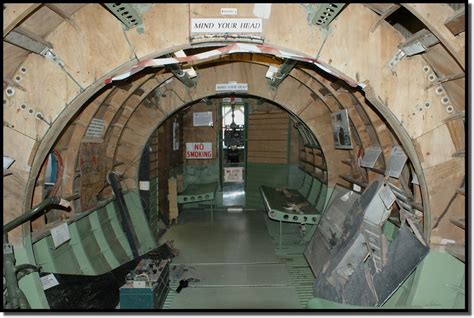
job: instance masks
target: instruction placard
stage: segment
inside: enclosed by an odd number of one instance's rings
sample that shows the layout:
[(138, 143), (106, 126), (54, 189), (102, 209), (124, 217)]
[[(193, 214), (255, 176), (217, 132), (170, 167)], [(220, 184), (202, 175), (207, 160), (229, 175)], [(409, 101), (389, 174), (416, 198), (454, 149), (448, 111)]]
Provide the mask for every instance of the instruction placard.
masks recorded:
[(212, 143), (210, 142), (202, 142), (198, 143), (186, 143), (186, 159), (212, 159)]
[(43, 289), (44, 290), (46, 290), (52, 287), (59, 285), (59, 283), (53, 274), (51, 274), (41, 277), (40, 278)]
[(225, 167), (224, 170), (224, 182), (243, 182), (243, 167)]
[(216, 84), (216, 91), (248, 91), (248, 83), (242, 83), (230, 82), (228, 83), (224, 83)]
[(213, 119), (212, 112), (194, 112), (193, 115), (193, 126), (201, 126), (212, 127), (213, 125)]
[(64, 223), (51, 229), (50, 231), (53, 241), (55, 249), (56, 248), (67, 241), (70, 240), (70, 235), (68, 226), (67, 222), (64, 222)]
[(392, 206), (396, 199), (395, 195), (387, 184), (385, 184), (382, 188), (379, 193), (379, 196), (383, 202), (386, 208), (388, 209)]

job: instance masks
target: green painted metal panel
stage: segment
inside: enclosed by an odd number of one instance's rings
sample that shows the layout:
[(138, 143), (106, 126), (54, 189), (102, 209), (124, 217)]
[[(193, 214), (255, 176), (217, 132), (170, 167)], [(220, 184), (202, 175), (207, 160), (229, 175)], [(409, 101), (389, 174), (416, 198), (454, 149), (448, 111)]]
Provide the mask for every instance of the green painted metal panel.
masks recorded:
[(275, 164), (253, 163), (247, 163), (246, 199), (246, 208), (264, 209), (263, 202), (260, 193), (260, 187), (264, 185), (272, 187), (280, 187), (287, 186), (288, 180), (288, 164)]
[[(123, 247), (119, 239), (115, 234), (113, 227), (112, 222), (109, 218), (106, 210), (105, 209), (96, 214), (100, 222), (100, 227), (101, 231), (97, 231), (102, 233), (104, 237), (107, 242), (107, 246), (109, 247), (118, 263), (121, 264), (129, 260), (129, 256), (126, 251)], [(112, 264), (114, 262), (113, 260), (108, 264)]]
[[(70, 232), (76, 231), (77, 238), (76, 242), (79, 244), (75, 245), (71, 244), (78, 259), (82, 266), (87, 263), (90, 267), (89, 271), (85, 271), (83, 272), (102, 273), (107, 272), (112, 269), (109, 265), (105, 257), (101, 252), (99, 245), (96, 240), (96, 238), (93, 234), (91, 225), (89, 217), (83, 218), (76, 222), (70, 225)], [(96, 215), (100, 210), (95, 213)]]
[[(62, 273), (66, 274), (69, 273), (81, 273), (80, 269), (81, 267), (70, 245), (71, 240), (63, 244), (56, 248), (54, 248), (54, 244), (51, 235), (49, 235), (34, 244), (35, 255), (37, 260), (37, 264), (40, 265), (45, 272)], [(42, 256), (46, 256), (46, 258), (42, 260)]]
[[(78, 220), (69, 224), (70, 240), (55, 248), (50, 234), (33, 244), (33, 248), (37, 264), (42, 266), (44, 272), (71, 274), (98, 275), (110, 271), (133, 258), (130, 246), (122, 229), (114, 201), (110, 201), (106, 206), (94, 211)], [(157, 247), (156, 241), (142, 207), (138, 191), (132, 191), (124, 194), (125, 199), (139, 243), (139, 253), (143, 254)]]
[(307, 200), (311, 205), (316, 206), (316, 200), (318, 199), (320, 192), (322, 183), (317, 179), (314, 179), (313, 182), (311, 189), (308, 196)]
[(114, 268), (119, 267), (121, 263), (114, 252), (113, 247), (110, 245), (105, 233), (111, 230), (111, 228), (108, 223), (104, 223), (99, 219), (99, 215), (104, 215), (105, 211), (101, 209), (98, 213), (91, 214), (90, 219), (91, 225), (91, 229), (99, 246), (100, 253), (104, 256), (110, 268)]
[(298, 164), (292, 164), (288, 165), (289, 169), (288, 182), (288, 187), (292, 189), (298, 189), (302, 187), (304, 179), (304, 175), (305, 173), (300, 169)]
[(114, 204), (110, 204), (105, 207), (106, 209), (107, 215), (110, 221), (111, 226), (113, 230), (114, 236), (116, 237), (120, 244), (122, 248), (126, 253), (127, 257), (126, 260), (131, 260), (133, 257), (132, 251), (125, 234), (122, 229), (120, 221), (117, 215), (117, 212)]
[[(19, 286), (25, 295), (32, 309), (50, 309), (49, 305), (42, 286), (38, 273), (36, 272), (30, 274), (23, 277), (19, 282)], [(23, 264), (35, 264), (35, 260), (28, 256), (27, 250), (23, 247), (14, 247), (14, 252), (16, 264), (17, 266)]]
[(306, 173), (305, 174), (304, 181), (302, 187), (299, 189), (298, 190), (303, 196), (307, 197), (310, 189), (313, 182), (313, 177)]
[(439, 306), (442, 308), (464, 308), (465, 304), (464, 301), (459, 301), (461, 293), (463, 300), (465, 291), (463, 285), (465, 277), (465, 264), (448, 254), (443, 252), (430, 251), (419, 266), (415, 274), (414, 280), (407, 305), (416, 306)]
[(140, 195), (138, 191), (131, 191), (124, 194), (125, 201), (127, 205), (135, 233), (139, 242), (139, 251), (141, 255), (157, 247), (157, 242), (156, 242), (154, 233), (151, 230), (147, 219), (142, 207)]
[(321, 213), (323, 212), (326, 201), (327, 186), (326, 184), (322, 184), (320, 194), (318, 198), (318, 200), (316, 204), (316, 209)]

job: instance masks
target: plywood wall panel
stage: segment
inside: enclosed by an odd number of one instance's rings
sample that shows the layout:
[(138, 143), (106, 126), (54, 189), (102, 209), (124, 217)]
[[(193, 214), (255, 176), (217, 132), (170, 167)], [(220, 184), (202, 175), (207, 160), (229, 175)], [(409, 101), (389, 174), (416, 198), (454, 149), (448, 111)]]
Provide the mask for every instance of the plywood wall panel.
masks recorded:
[(51, 42), (57, 55), (62, 58), (65, 64), (65, 68), (76, 80), (84, 88), (90, 85), (117, 67), (129, 61), (134, 58), (133, 51), (130, 46), (125, 37), (121, 22), (116, 19), (112, 14), (99, 4), (93, 3), (85, 6), (76, 12), (72, 17), (79, 27), (80, 31), (76, 30), (74, 27), (67, 23), (63, 23), (45, 38), (47, 41)]
[[(16, 72), (14, 76), (19, 75), (21, 76), (20, 84), (27, 89), (26, 93), (16, 88), (14, 96), (8, 98), (8, 107), (15, 111), (10, 111), (4, 112), (4, 118), (9, 124), (13, 125), (21, 132), (38, 140), (42, 138), (49, 126), (44, 121), (36, 119), (34, 115), (39, 111), (49, 124), (54, 121), (66, 105), (74, 99), (80, 91), (80, 87), (74, 83), (61, 68), (40, 56), (35, 54), (30, 54), (21, 65), (27, 69), (26, 73)], [(21, 105), (25, 105), (24, 109)]]
[(443, 125), (415, 139), (415, 144), (419, 145), (420, 157), (423, 158), (421, 162), (422, 167), (425, 169), (438, 165), (450, 160), (452, 156), (456, 150), (452, 140), (448, 129), (446, 125)]

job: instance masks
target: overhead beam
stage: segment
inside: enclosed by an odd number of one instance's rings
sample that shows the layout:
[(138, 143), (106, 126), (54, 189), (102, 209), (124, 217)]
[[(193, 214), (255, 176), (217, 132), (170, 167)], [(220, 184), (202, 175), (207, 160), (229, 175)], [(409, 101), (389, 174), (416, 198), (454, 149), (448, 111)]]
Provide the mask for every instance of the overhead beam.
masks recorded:
[(295, 66), (297, 64), (297, 60), (285, 59), (284, 63), (280, 65), (278, 69), (270, 67), (269, 71), (267, 73), (266, 77), (267, 77), (269, 81), (269, 85), (273, 88), (277, 88), (280, 84), (288, 75)]
[(21, 27), (17, 27), (10, 32), (10, 33), (6, 35), (4, 39), (5, 41), (22, 48), (28, 51), (39, 54), (44, 54), (44, 52), (53, 48), (52, 44), (46, 41), (39, 36)]
[(384, 11), (377, 22), (372, 26), (370, 31), (373, 32), (374, 32), (377, 27), (389, 16), (401, 7), (397, 4), (392, 4), (389, 8)]
[(457, 11), (456, 12), (452, 17), (447, 19), (444, 24), (450, 30), (453, 35), (456, 35), (460, 33), (465, 31), (466, 22), (465, 21), (465, 9), (463, 6), (463, 8)]
[(77, 24), (61, 9), (56, 5), (54, 4), (48, 3), (44, 5), (61, 17), (68, 23), (72, 26), (77, 30), (79, 30), (79, 28)]

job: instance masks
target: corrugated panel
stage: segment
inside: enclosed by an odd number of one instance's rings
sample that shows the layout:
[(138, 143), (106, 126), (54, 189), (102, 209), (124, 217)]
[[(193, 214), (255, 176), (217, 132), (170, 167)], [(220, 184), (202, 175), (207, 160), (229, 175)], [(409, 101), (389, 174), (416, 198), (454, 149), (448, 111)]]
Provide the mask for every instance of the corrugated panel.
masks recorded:
[[(129, 261), (133, 258), (130, 247), (117, 215), (114, 201), (76, 221), (69, 224), (70, 240), (55, 249), (51, 235), (46, 236), (33, 244), (33, 248), (37, 262), (44, 272), (67, 274), (97, 275), (105, 273)], [(157, 247), (157, 243), (151, 230), (140, 202), (139, 192), (132, 191), (124, 194), (125, 200), (131, 216), (132, 223), (139, 242), (138, 247), (140, 256)]]
[(315, 278), (311, 270), (303, 256), (298, 256), (300, 257), (286, 258), (284, 259), (287, 267), (290, 278), (290, 285), (295, 288), (302, 307), (302, 308), (306, 308), (309, 300), (313, 298), (313, 285)]

